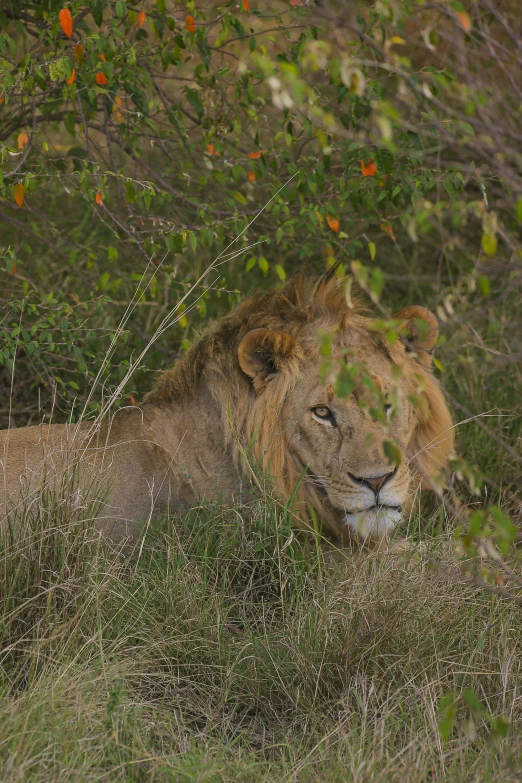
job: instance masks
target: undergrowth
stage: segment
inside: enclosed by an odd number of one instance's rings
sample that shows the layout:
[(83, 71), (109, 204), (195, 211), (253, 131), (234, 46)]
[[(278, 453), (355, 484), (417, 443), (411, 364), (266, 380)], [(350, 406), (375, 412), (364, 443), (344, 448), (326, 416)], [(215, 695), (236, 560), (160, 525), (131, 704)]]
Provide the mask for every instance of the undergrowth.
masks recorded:
[(242, 507), (198, 506), (182, 517), (159, 520), (134, 550), (118, 554), (101, 545), (91, 527), (93, 509), (69, 509), (67, 525), (57, 525), (63, 504), (56, 497), (54, 513), (40, 513), (2, 536), (0, 561), (2, 588), (0, 639), (0, 764), (2, 780), (70, 781), (434, 781), (514, 781), (520, 778), (520, 699), (516, 690), (521, 668), (521, 608), (484, 593), (461, 578), (448, 531), (387, 553), (356, 551), (331, 558), (294, 533), (284, 510), (267, 496)]

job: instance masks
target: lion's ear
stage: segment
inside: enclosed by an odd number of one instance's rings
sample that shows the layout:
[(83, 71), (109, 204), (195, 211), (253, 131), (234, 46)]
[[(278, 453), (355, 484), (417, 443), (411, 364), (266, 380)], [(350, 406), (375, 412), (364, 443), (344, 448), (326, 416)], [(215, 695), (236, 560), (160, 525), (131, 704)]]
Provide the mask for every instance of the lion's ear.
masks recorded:
[(283, 331), (259, 328), (251, 331), (242, 339), (238, 349), (238, 358), (241, 369), (251, 379), (257, 393), (262, 392), (268, 382), (284, 371), (296, 373), (303, 354), (302, 350), (293, 336)]
[(421, 306), (411, 306), (401, 310), (394, 315), (393, 318), (402, 322), (400, 327), (401, 335), (407, 351), (416, 352), (418, 361), (425, 366), (429, 367), (431, 363), (431, 353), (437, 341), (439, 335), (438, 322), (436, 317), (432, 312)]

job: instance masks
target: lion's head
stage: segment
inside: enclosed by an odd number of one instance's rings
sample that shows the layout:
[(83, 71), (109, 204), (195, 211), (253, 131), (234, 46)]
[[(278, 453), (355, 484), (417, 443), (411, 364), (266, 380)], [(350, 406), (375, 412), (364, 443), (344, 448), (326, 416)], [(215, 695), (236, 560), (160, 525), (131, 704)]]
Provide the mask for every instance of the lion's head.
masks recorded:
[(267, 468), (281, 494), (286, 500), (297, 490), (297, 515), (304, 517), (312, 506), (330, 532), (339, 538), (353, 530), (364, 537), (378, 538), (389, 534), (409, 509), (420, 486), (440, 486), (439, 479), (453, 446), (452, 422), (441, 391), (430, 370), (430, 354), (438, 335), (436, 318), (423, 307), (409, 307), (395, 315), (403, 340), (387, 339), (357, 303), (348, 305), (342, 281), (332, 275), (313, 286), (301, 277), (294, 278), (278, 292), (246, 299), (233, 313), (223, 319), (200, 341), (173, 379), (164, 378), (162, 383), (172, 389), (172, 380), (188, 388), (202, 382), (220, 405), (228, 449), (237, 447), (237, 462), (244, 467), (249, 453)]

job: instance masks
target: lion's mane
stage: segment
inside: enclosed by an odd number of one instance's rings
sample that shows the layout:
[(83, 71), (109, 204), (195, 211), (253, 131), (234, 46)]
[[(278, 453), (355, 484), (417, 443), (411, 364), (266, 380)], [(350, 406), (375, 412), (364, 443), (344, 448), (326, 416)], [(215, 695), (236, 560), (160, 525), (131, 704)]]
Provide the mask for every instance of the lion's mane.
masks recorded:
[[(298, 274), (277, 292), (261, 293), (244, 300), (232, 313), (219, 319), (173, 368), (165, 372), (144, 401), (164, 408), (175, 405), (192, 396), (198, 385), (204, 383), (221, 410), (225, 447), (234, 449), (238, 469), (244, 473), (252, 470), (250, 457), (268, 470), (281, 497), (287, 501), (295, 490), (296, 468), (279, 412), (286, 395), (290, 394), (300, 371), (302, 362), (317, 349), (317, 334), (347, 329), (368, 330), (369, 323), (360, 300), (352, 297), (348, 305), (344, 282), (334, 275), (327, 276), (316, 284)], [(426, 483), (434, 485), (453, 447), (451, 419), (439, 385), (429, 370), (415, 361), (415, 371), (421, 379), (427, 414), (421, 417), (409, 445), (407, 457), (412, 460)], [(256, 396), (250, 382), (238, 365), (238, 350), (243, 339), (250, 331), (261, 328), (293, 335), (291, 354), (286, 358), (285, 369), (277, 383), (268, 384), (263, 393)], [(310, 482), (302, 482), (297, 491), (297, 499), (302, 510), (309, 504), (324, 516), (326, 502)]]

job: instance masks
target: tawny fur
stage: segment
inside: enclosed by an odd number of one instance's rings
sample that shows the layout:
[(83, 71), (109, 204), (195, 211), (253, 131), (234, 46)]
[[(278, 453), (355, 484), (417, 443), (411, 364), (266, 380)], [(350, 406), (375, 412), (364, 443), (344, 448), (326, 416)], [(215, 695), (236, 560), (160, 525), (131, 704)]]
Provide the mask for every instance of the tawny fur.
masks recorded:
[[(442, 394), (428, 367), (436, 320), (432, 314), (415, 307), (401, 313), (401, 319), (423, 318), (433, 334), (416, 345), (412, 322), (410, 353), (400, 344), (390, 345), (371, 330), (372, 323), (357, 301), (348, 306), (342, 281), (333, 275), (315, 284), (299, 275), (278, 291), (247, 298), (229, 315), (219, 319), (174, 367), (164, 373), (140, 406), (118, 412), (114, 418), (99, 425), (51, 425), (0, 432), (0, 458), (5, 470), (0, 484), (1, 518), (20, 503), (24, 493), (41, 494), (42, 486), (54, 485), (66, 466), (80, 462), (83, 487), (99, 475), (108, 495), (95, 523), (117, 542), (135, 534), (137, 522), (142, 524), (154, 514), (190, 505), (197, 496), (241, 500), (257, 464), (265, 467), (282, 499), (289, 499), (298, 484), (296, 514), (304, 523), (312, 507), (332, 536), (344, 538), (343, 513), (361, 490), (349, 477), (390, 471), (382, 452), (381, 442), (390, 435), (358, 408), (355, 400), (334, 400), (346, 431), (353, 429), (349, 421), (359, 422), (355, 433), (337, 442), (333, 458), (332, 433), (309, 419), (309, 400), (324, 388), (324, 401), (332, 401), (335, 378), (320, 383), (320, 335), (331, 334), (340, 367), (347, 354), (366, 359), (379, 387), (390, 388), (392, 364), (401, 368), (400, 393), (405, 401), (412, 394), (421, 394), (428, 414), (414, 416), (407, 404), (401, 426), (393, 424), (391, 437), (399, 441), (405, 459), (395, 478), (397, 495), (411, 497), (422, 476), (425, 486), (437, 482), (453, 447), (451, 419)], [(322, 453), (324, 460), (313, 473), (331, 472), (331, 488), (319, 487), (319, 480), (302, 480), (314, 459), (320, 459)]]

